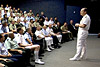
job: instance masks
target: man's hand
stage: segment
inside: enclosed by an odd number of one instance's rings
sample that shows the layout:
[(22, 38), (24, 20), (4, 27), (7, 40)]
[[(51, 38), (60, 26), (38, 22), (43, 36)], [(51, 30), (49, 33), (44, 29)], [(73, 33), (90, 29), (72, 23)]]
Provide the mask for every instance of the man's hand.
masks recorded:
[(7, 57), (11, 57), (12, 56), (9, 52), (7, 56)]
[(3, 61), (8, 62), (9, 61), (13, 61), (9, 59), (3, 59)]
[(74, 25), (77, 27), (79, 27), (79, 24), (77, 23)]
[(20, 50), (17, 51), (21, 54), (24, 53)]

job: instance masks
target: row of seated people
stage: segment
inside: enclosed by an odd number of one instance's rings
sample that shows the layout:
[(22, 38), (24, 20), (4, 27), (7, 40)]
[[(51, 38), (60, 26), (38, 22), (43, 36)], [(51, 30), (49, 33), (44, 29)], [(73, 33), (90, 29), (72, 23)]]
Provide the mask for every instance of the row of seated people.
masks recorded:
[[(0, 55), (1, 60), (0, 62), (3, 64), (0, 64), (0, 65), (4, 66), (7, 65), (9, 67), (17, 67), (21, 65), (26, 66), (32, 66), (30, 63), (30, 57), (33, 56), (32, 60), (39, 64), (44, 64), (44, 62), (43, 62), (39, 59), (40, 57), (45, 51), (46, 50), (50, 52), (55, 49), (58, 48), (62, 47), (61, 46), (60, 44), (65, 42), (67, 41), (74, 40), (73, 36), (76, 29), (74, 27), (72, 19), (69, 26), (68, 26), (66, 21), (62, 26), (61, 26), (56, 17), (54, 18), (54, 22), (52, 16), (49, 21), (48, 19), (49, 18), (45, 16), (43, 12), (41, 12), (41, 16), (40, 17), (38, 12), (35, 17), (31, 9), (27, 14), (25, 10), (24, 14), (20, 9), (16, 10), (17, 9), (11, 7), (11, 5), (9, 8), (7, 4), (5, 9), (3, 6), (4, 5), (1, 5), (0, 10), (0, 50), (1, 54)], [(73, 30), (71, 28), (72, 26)], [(9, 62), (11, 63), (8, 63)], [(4, 64), (6, 65), (3, 65)], [(33, 66), (34, 67), (34, 64)]]
[[(51, 23), (48, 27), (45, 25), (43, 26), (41, 30), (41, 27), (38, 26), (36, 29), (35, 33), (32, 33), (32, 30), (29, 28), (26, 29), (26, 32), (23, 36), (23, 30), (22, 28), (18, 28), (16, 32), (13, 33), (6, 30), (6, 32), (3, 30), (7, 29), (7, 22), (3, 22), (1, 27), (2, 29), (2, 26), (4, 26), (2, 30), (1, 28), (0, 31), (4, 34), (0, 36), (2, 37), (1, 38), (0, 40), (4, 41), (2, 39), (3, 35), (5, 36), (8, 35), (6, 40), (5, 41), (4, 46), (2, 41), (1, 43), (1, 47), (2, 46), (6, 49), (2, 49), (6, 52), (7, 52), (7, 54), (3, 53), (5, 54), (0, 56), (2, 57), (6, 56), (10, 57), (11, 60), (11, 56), (14, 56), (10, 54), (8, 54), (8, 51), (12, 52), (13, 51), (17, 51), (21, 54), (23, 54), (21, 50), (16, 49), (17, 47), (18, 49), (20, 45), (20, 48), (29, 49), (35, 49), (34, 53), (35, 57), (35, 63), (44, 64), (44, 62), (40, 61), (40, 60), (38, 55), (41, 45), (43, 50), (43, 42), (39, 47), (38, 42), (35, 41), (36, 42), (32, 42), (35, 40), (32, 39), (34, 39), (33, 35), (34, 36), (33, 34), (35, 34), (36, 38), (36, 40), (39, 40), (44, 39), (44, 42), (46, 42), (46, 50), (49, 51), (53, 50), (54, 48), (58, 48), (62, 47), (58, 44), (61, 43), (62, 40), (65, 40), (69, 38), (69, 34), (68, 36), (69, 32), (71, 36), (72, 35), (71, 32), (62, 31), (64, 32), (62, 32), (55, 27), (57, 26), (55, 26), (56, 24), (53, 24), (53, 28)], [(27, 56), (28, 58), (29, 54), (27, 54), (28, 53), (30, 52), (24, 51), (27, 52), (26, 54), (25, 53), (24, 58), (27, 60), (30, 60), (25, 58)], [(18, 55), (14, 55), (16, 56), (19, 58), (20, 55), (17, 56)], [(63, 31), (63, 26), (61, 28)], [(63, 24), (66, 25), (66, 23)], [(58, 24), (59, 26), (59, 23)], [(15, 62), (15, 59), (14, 60)]]

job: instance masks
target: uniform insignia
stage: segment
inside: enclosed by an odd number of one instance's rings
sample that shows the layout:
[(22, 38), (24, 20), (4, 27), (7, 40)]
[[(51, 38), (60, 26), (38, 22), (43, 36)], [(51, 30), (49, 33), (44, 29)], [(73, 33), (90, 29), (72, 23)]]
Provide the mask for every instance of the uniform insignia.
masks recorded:
[(87, 18), (87, 16), (84, 17)]

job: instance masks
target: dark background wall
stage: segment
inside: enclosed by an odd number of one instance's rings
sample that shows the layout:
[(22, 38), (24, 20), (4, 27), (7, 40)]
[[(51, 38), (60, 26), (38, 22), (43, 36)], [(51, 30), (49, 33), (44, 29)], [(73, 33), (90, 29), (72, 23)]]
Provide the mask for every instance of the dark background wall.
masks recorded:
[(71, 19), (72, 20), (74, 21), (74, 25), (76, 23), (80, 23), (79, 22), (82, 17), (81, 15), (80, 17), (80, 11), (82, 7), (76, 6), (67, 5), (66, 8), (66, 21), (69, 25)]
[(39, 13), (42, 11), (44, 12), (46, 16), (50, 18), (51, 17), (55, 17), (57, 16), (59, 20), (62, 24), (66, 21), (69, 23), (69, 20), (72, 19), (74, 20), (74, 23), (79, 22), (81, 19), (81, 17), (79, 13), (81, 8), (83, 7), (87, 7), (89, 11), (88, 12), (89, 16), (90, 14), (91, 20), (91, 26), (89, 32), (92, 33), (98, 33), (100, 30), (100, 19), (99, 15), (100, 17), (100, 12), (99, 8), (100, 4), (99, 6), (100, 1), (98, 0), (0, 0), (0, 4), (4, 4), (4, 5), (8, 4), (17, 8), (19, 7), (20, 8), (24, 11), (24, 10), (29, 11), (31, 9), (33, 10), (34, 14)]
[(39, 1), (35, 0), (27, 0), (26, 2), (22, 3), (16, 7), (20, 7), (23, 11), (24, 10), (30, 11), (28, 10), (32, 9), (34, 14), (39, 13), (42, 11), (44, 12), (46, 16), (50, 18), (51, 17), (58, 17), (59, 20), (62, 24), (65, 20), (65, 14), (66, 16), (64, 6), (64, 0), (37, 0)]

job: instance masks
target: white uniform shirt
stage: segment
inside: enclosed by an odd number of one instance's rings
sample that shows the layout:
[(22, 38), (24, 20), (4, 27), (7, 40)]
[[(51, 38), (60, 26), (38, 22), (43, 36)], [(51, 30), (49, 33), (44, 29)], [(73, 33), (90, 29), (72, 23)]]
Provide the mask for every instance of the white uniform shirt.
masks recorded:
[(24, 21), (24, 17), (20, 17), (20, 20), (23, 21)]
[(46, 21), (42, 22), (45, 24), (43, 25), (49, 25), (49, 21), (44, 20)]
[(86, 14), (86, 16), (85, 14), (80, 22), (80, 24), (85, 24), (87, 26), (84, 28), (79, 27), (79, 31), (82, 30), (88, 31), (90, 27), (90, 24), (91, 20), (88, 14)]
[(28, 44), (30, 43), (25, 39), (29, 39), (32, 43), (32, 38), (28, 32), (27, 31), (24, 35), (25, 40), (27, 43)]
[(49, 23), (49, 24), (53, 24), (55, 22), (50, 20)]
[(25, 40), (24, 35), (22, 35), (18, 33), (18, 34), (15, 35), (15, 39), (19, 45), (19, 43), (20, 43), (24, 45), (28, 44), (27, 43)]
[(5, 10), (9, 10), (9, 7), (5, 7)]
[(49, 34), (46, 30), (42, 29), (41, 32), (44, 34), (42, 35), (48, 36)]
[(46, 30), (49, 34), (54, 35), (53, 29), (48, 27)]
[(19, 18), (20, 17), (15, 17), (14, 19), (16, 22)]
[(36, 30), (35, 34), (38, 40), (42, 39), (37, 36), (41, 36), (43, 38), (45, 37), (42, 35), (42, 31), (40, 30), (41, 31)]

